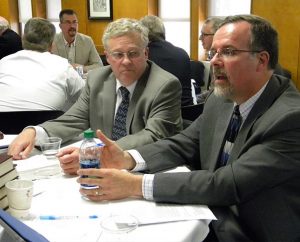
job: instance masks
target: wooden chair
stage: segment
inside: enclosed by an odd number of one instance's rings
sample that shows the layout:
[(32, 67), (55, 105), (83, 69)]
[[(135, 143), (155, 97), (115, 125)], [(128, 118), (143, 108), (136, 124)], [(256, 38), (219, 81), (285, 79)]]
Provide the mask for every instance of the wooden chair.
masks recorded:
[(26, 126), (33, 125), (37, 125), (42, 123), (48, 120), (54, 119), (62, 115), (65, 112), (58, 110), (44, 110), (42, 111), (26, 111), (4, 112), (0, 112), (0, 130), (5, 134), (17, 134), (21, 132)]

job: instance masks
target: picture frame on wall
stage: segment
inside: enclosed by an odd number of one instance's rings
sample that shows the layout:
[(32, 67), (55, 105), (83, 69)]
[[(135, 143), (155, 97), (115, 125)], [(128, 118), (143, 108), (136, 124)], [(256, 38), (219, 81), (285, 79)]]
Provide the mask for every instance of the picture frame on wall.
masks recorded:
[(113, 18), (112, 13), (112, 0), (88, 0), (88, 18), (91, 20), (112, 20)]

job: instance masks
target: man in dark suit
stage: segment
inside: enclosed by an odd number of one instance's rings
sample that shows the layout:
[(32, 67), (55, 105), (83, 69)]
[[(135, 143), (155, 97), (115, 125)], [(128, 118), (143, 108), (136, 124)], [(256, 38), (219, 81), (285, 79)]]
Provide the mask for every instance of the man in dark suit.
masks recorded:
[(7, 20), (4, 18), (0, 16), (0, 59), (8, 55), (16, 52), (20, 50), (22, 50), (22, 44), (21, 37), (15, 32), (9, 28), (9, 24)]
[[(177, 78), (152, 62), (148, 61), (148, 33), (147, 29), (136, 20), (130, 19), (121, 19), (109, 24), (103, 35), (103, 42), (107, 59), (111, 65), (91, 71), (88, 76), (87, 83), (78, 101), (63, 115), (55, 120), (49, 121), (35, 128), (26, 128), (10, 146), (9, 152), (16, 159), (26, 158), (35, 144), (35, 138), (40, 139), (46, 136), (59, 136), (65, 142), (77, 136), (86, 129), (103, 129), (111, 139), (118, 108), (122, 102), (120, 87), (126, 87), (129, 92), (129, 105), (126, 119), (125, 136), (115, 140), (119, 145), (127, 150), (145, 144), (151, 143), (159, 139), (170, 136), (182, 130), (182, 122), (180, 108), (181, 86)], [(60, 153), (60, 159), (62, 166), (66, 173), (75, 173), (79, 167), (78, 158), (78, 149), (72, 147), (64, 150)]]
[[(158, 202), (195, 203), (208, 205), (219, 220), (213, 221), (207, 241), (300, 241), (300, 151), (299, 147), (300, 133), (300, 95), (291, 80), (273, 73), (278, 61), (278, 38), (276, 30), (265, 19), (252, 15), (238, 15), (227, 17), (215, 34), (210, 54), (213, 71), (214, 90), (205, 103), (203, 113), (186, 129), (179, 134), (139, 148), (133, 151), (124, 151), (98, 131), (98, 135), (105, 143), (102, 154), (102, 169), (79, 170), (78, 175), (92, 175), (102, 179), (78, 179), (79, 183), (99, 185), (98, 190), (80, 192), (95, 201), (120, 199), (132, 196), (142, 197)], [(164, 173), (137, 175), (122, 172), (117, 169), (145, 170), (151, 173), (182, 165), (188, 165), (193, 171), (186, 173)], [(235, 119), (241, 121), (241, 126), (235, 140), (228, 139), (226, 132), (230, 120)], [(227, 153), (228, 160), (221, 159)]]
[(148, 28), (149, 32), (149, 42), (148, 46), (149, 50), (149, 60), (151, 60), (165, 70), (171, 73), (177, 77), (181, 83), (182, 89), (181, 106), (193, 105), (191, 86), (191, 80), (190, 59), (186, 51), (181, 48), (175, 46), (169, 42), (165, 40), (165, 29), (164, 25), (162, 21), (159, 17), (155, 16), (146, 16), (141, 19), (141, 23)]

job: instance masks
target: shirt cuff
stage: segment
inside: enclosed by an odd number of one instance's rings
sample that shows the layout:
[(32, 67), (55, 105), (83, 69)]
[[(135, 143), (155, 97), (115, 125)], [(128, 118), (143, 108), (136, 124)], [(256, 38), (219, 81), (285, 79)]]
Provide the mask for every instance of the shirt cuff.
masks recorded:
[(40, 142), (46, 138), (48, 138), (48, 134), (47, 133), (42, 127), (38, 126), (29, 126), (25, 128), (34, 128), (36, 133), (35, 140), (35, 144), (39, 146), (40, 146)]
[(143, 197), (147, 200), (154, 200), (153, 195), (153, 188), (154, 174), (144, 174), (143, 176), (142, 185), (142, 189)]
[(136, 165), (132, 170), (133, 172), (142, 171), (146, 170), (147, 168), (146, 162), (142, 157), (140, 153), (136, 150), (127, 150), (128, 153), (132, 156), (136, 163)]

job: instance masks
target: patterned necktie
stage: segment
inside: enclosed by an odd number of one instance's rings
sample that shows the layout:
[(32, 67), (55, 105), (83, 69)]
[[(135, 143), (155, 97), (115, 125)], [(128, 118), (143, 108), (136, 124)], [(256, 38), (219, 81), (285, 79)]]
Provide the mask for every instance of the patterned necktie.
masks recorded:
[(234, 110), (229, 124), (225, 135), (225, 141), (223, 149), (219, 159), (219, 166), (224, 166), (226, 165), (233, 146), (238, 133), (242, 122), (242, 118), (240, 113), (239, 110), (239, 105), (234, 106)]
[(126, 126), (126, 119), (128, 110), (129, 102), (129, 91), (124, 87), (122, 86), (118, 89), (120, 89), (122, 97), (122, 101), (118, 108), (117, 112), (115, 117), (114, 124), (112, 132), (112, 138), (113, 140), (117, 140), (127, 135)]

